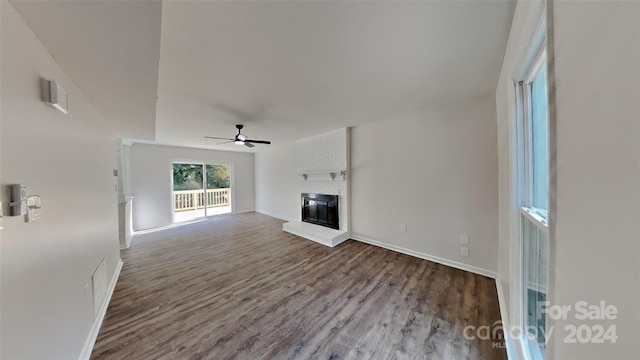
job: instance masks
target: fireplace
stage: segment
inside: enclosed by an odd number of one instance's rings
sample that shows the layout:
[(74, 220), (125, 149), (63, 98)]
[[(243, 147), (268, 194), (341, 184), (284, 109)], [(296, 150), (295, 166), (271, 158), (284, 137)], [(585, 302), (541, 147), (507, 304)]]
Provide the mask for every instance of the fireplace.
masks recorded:
[(304, 193), (301, 196), (301, 203), (302, 221), (339, 230), (338, 195), (329, 195)]

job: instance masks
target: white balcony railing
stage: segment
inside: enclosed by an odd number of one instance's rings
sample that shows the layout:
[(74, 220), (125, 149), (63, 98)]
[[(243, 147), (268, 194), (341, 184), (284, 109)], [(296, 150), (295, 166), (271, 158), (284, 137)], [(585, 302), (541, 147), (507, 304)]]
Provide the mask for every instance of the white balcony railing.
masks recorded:
[[(186, 191), (174, 191), (174, 210), (175, 212), (201, 209), (205, 207), (205, 190), (188, 190)], [(231, 188), (221, 188), (219, 189), (206, 189), (206, 206), (211, 207), (228, 206), (231, 202)]]

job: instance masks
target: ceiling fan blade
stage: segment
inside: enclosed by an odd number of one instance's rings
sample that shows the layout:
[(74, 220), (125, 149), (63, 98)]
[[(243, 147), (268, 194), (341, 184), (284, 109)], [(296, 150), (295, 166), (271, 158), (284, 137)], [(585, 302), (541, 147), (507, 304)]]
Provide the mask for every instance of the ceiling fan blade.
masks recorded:
[(250, 148), (254, 147), (256, 146), (251, 143), (247, 141), (246, 142), (245, 140), (244, 145)]
[(235, 141), (231, 140), (230, 141), (220, 142), (222, 143), (218, 143), (215, 145), (220, 145), (225, 144), (232, 143)]
[(220, 137), (204, 136), (204, 137), (209, 139), (213, 139), (226, 140), (233, 141), (236, 139), (224, 138)]
[(271, 144), (271, 141), (260, 140), (256, 140), (248, 139), (244, 141), (247, 142), (248, 142), (260, 144)]

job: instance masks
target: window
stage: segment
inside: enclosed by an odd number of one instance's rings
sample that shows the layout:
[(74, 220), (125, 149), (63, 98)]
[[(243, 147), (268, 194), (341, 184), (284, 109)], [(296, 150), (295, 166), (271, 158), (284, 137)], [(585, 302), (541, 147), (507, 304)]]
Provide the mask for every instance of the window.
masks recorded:
[(546, 54), (541, 44), (539, 53), (521, 81), (517, 82), (517, 102), (518, 182), (518, 199), (520, 224), (521, 272), (521, 322), (523, 330), (522, 339), (525, 351), (531, 359), (545, 359), (546, 330), (545, 317), (540, 310), (547, 297), (549, 246), (548, 225), (549, 191), (549, 149), (547, 71)]

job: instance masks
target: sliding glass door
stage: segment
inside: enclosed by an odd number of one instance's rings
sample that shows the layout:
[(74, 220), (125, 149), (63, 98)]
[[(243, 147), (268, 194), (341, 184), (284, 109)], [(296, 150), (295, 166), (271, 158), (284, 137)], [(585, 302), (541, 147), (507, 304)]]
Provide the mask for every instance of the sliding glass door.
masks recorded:
[(206, 202), (205, 206), (206, 216), (225, 214), (231, 212), (231, 197), (230, 172), (231, 166), (222, 164), (224, 165), (206, 165), (206, 186), (205, 190)]
[(173, 163), (173, 191), (174, 213), (174, 222), (180, 222), (205, 217), (206, 211), (204, 204), (204, 189), (203, 174), (204, 164)]
[(217, 165), (190, 163), (173, 163), (173, 185), (172, 193), (174, 209), (174, 222), (181, 222), (216, 215), (231, 213), (232, 207), (230, 165)]

